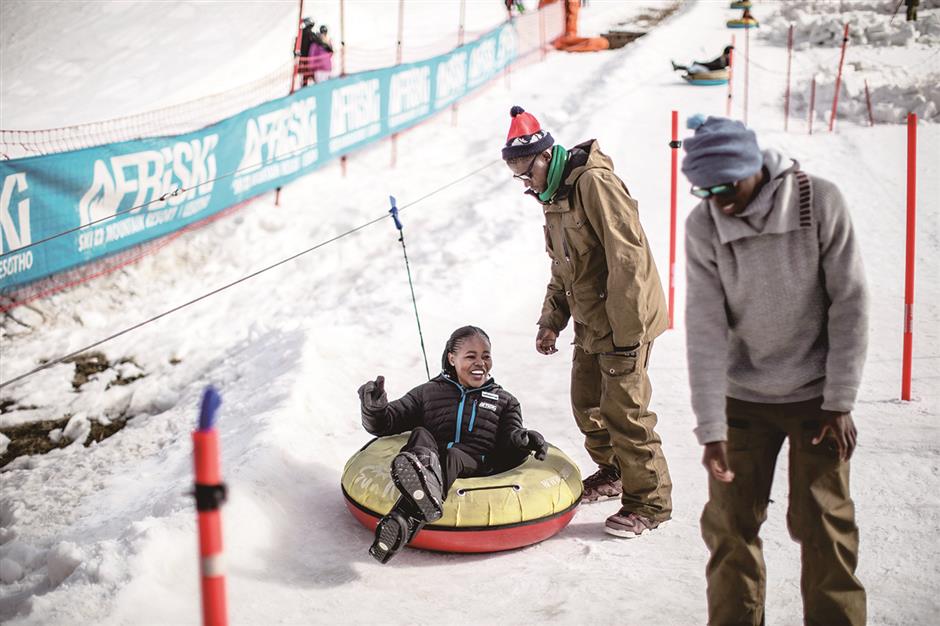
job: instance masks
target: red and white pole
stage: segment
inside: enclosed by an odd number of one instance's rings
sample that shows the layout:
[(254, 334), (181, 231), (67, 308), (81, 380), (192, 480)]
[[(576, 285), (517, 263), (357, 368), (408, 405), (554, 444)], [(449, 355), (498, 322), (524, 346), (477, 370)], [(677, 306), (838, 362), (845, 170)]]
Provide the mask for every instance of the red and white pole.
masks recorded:
[(745, 27), (745, 54), (744, 77), (743, 117), (743, 122), (746, 126), (748, 122), (748, 106), (749, 84), (749, 39), (750, 27)]
[(341, 69), (340, 77), (347, 75), (346, 66), (346, 55), (345, 32), (345, 21), (344, 0), (340, 0), (339, 4), (340, 10), (340, 56), (341, 64), (340, 71)]
[(811, 82), (811, 89), (808, 120), (808, 134), (812, 135), (813, 129), (813, 123), (815, 115), (815, 107), (816, 85), (816, 76), (814, 75)]
[[(464, 41), (466, 4), (466, 0), (460, 0), (457, 46), (458, 48), (463, 45)], [(458, 108), (457, 101), (452, 106), (452, 126), (457, 126)]]
[(733, 34), (732, 37), (731, 43), (732, 49), (729, 55), (729, 63), (728, 70), (729, 68), (728, 88), (726, 110), (726, 117), (730, 118), (732, 110), (732, 98), (733, 76), (734, 61), (735, 55), (734, 51), (735, 37)]
[(904, 322), (903, 342), (902, 381), (901, 399), (907, 401), (911, 400), (911, 386), (913, 339), (913, 310), (914, 288), (915, 250), (916, 185), (916, 157), (917, 115), (910, 112), (907, 119), (908, 139), (907, 172), (907, 222), (906, 245)]
[(289, 94), (292, 94), (295, 90), (295, 84), (299, 66), (302, 61), (300, 56), (303, 27), (303, 4), (304, 0), (299, 0), (299, 11), (297, 35), (295, 40), (294, 57), (294, 64), (292, 72), (291, 82)]
[(791, 73), (793, 38), (794, 26), (791, 22), (788, 32), (788, 56), (787, 61), (785, 101), (784, 122), (784, 129), (786, 133), (788, 130), (788, 123), (790, 103), (790, 93)]
[(545, 59), (547, 55), (547, 47), (545, 21), (545, 13), (543, 9), (538, 9), (539, 21), (539, 37), (541, 52), (541, 61)]
[(204, 391), (199, 421), (199, 429), (192, 434), (194, 447), (195, 495), (198, 519), (203, 615), (204, 626), (227, 626), (226, 596), (223, 557), (221, 514), (220, 509), (226, 498), (226, 488), (221, 477), (218, 433), (214, 426), (216, 412), (221, 403), (221, 398), (211, 386)]
[[(341, 47), (340, 51), (341, 67), (340, 77), (346, 76), (346, 55), (345, 32), (345, 21), (344, 0), (340, 0), (340, 39)], [(347, 155), (342, 155), (340, 159), (341, 174), (344, 179), (347, 174)]]
[(844, 34), (841, 53), (834, 94), (832, 107), (829, 124), (829, 131), (833, 132), (836, 116), (837, 104), (841, 83), (841, 79), (846, 48), (848, 40), (849, 24), (846, 22), (844, 29)]
[[(396, 57), (396, 66), (402, 64), (403, 31), (404, 19), (404, 0), (399, 0), (398, 23)], [(391, 161), (390, 165), (392, 168), (396, 167), (397, 161), (397, 133), (393, 133), (390, 138), (391, 146)]]
[(678, 149), (682, 145), (678, 138), (678, 111), (673, 110), (671, 116), (671, 141), (669, 145), (671, 149), (671, 178), (670, 201), (670, 235), (668, 301), (669, 329), (674, 328), (674, 287), (676, 244), (677, 198)]

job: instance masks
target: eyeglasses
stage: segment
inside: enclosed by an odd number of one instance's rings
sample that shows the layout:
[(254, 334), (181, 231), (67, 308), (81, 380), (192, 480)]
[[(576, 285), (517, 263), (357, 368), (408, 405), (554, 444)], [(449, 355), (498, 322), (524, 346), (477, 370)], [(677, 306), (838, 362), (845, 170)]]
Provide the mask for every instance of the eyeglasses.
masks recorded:
[(704, 199), (714, 196), (723, 196), (735, 193), (737, 184), (736, 182), (730, 182), (708, 187), (698, 187), (692, 186), (690, 192), (693, 196)]
[(541, 153), (536, 155), (531, 161), (527, 169), (524, 173), (520, 174), (514, 174), (513, 178), (523, 181), (531, 181), (534, 166)]

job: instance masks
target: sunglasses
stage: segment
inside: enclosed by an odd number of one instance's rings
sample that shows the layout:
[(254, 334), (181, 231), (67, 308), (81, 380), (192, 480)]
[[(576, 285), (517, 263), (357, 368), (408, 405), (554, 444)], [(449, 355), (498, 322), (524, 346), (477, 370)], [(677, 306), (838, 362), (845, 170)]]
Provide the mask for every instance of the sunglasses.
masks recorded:
[(737, 184), (735, 181), (730, 183), (725, 183), (709, 187), (698, 187), (692, 186), (689, 193), (698, 198), (705, 199), (714, 196), (723, 196), (735, 193)]
[(541, 153), (535, 156), (531, 161), (527, 169), (524, 173), (520, 174), (514, 174), (513, 177), (514, 178), (521, 181), (531, 181), (534, 165), (541, 154)]

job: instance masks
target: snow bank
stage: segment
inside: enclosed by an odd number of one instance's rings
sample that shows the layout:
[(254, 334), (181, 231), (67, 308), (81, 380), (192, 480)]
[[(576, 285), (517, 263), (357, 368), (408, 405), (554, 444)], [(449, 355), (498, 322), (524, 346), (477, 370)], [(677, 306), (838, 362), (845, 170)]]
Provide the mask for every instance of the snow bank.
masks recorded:
[[(840, 12), (833, 12), (833, 2), (774, 3), (775, 11), (762, 19), (762, 28), (754, 34), (762, 41), (785, 49), (789, 25), (794, 25), (791, 91), (791, 114), (804, 120), (808, 118), (812, 79), (816, 80), (815, 119), (827, 124), (830, 116), (845, 24), (849, 24), (849, 40), (846, 50), (836, 119), (863, 125), (870, 123), (865, 87), (868, 82), (873, 122), (895, 124), (905, 122), (908, 112), (915, 112), (921, 121), (940, 122), (940, 47), (940, 0), (921, 2), (918, 21), (906, 22), (903, 4), (899, 13), (892, 18), (894, 4), (883, 2), (839, 2)], [(785, 86), (786, 57), (774, 53), (772, 65), (759, 54), (752, 54), (752, 71), (776, 74), (782, 92)], [(740, 47), (736, 63), (744, 62)]]
[(844, 7), (835, 12), (832, 1), (819, 2), (779, 3), (779, 10), (771, 16), (761, 19), (760, 37), (779, 45), (786, 46), (789, 25), (794, 24), (794, 46), (798, 49), (811, 46), (820, 47), (839, 47), (842, 43), (845, 23), (849, 25), (849, 45), (908, 46), (915, 43), (928, 44), (940, 42), (940, 11), (930, 9), (940, 8), (940, 0), (922, 0), (916, 21), (906, 21), (903, 3), (897, 15), (893, 15), (894, 4), (890, 2), (876, 2), (838, 3)]
[[(932, 78), (914, 80), (906, 85), (891, 84), (873, 84), (869, 80), (869, 87), (874, 123), (905, 123), (909, 112), (915, 112), (920, 120), (937, 122), (940, 108), (940, 82)], [(837, 121), (849, 120), (855, 123), (865, 125), (869, 124), (869, 117), (865, 91), (864, 77), (847, 67), (843, 77), (837, 109)], [(816, 74), (816, 97), (814, 118), (828, 124), (834, 92), (836, 78), (833, 72)], [(791, 114), (799, 118), (806, 119), (810, 102), (811, 87), (810, 80), (804, 79), (794, 83), (791, 104)]]

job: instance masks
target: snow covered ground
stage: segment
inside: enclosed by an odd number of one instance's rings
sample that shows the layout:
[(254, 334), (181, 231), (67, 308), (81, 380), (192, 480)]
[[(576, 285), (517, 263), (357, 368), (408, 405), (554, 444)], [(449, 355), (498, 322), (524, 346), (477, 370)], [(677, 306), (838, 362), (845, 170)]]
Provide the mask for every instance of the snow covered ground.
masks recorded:
[[(199, 622), (199, 603), (190, 439), (201, 389), (211, 382), (222, 391), (223, 469), (232, 494), (223, 514), (232, 623), (560, 623), (692, 624), (705, 622), (704, 566), (707, 555), (697, 527), (707, 488), (689, 406), (682, 323), (658, 340), (651, 366), (656, 411), (675, 486), (675, 518), (650, 536), (628, 542), (605, 535), (601, 525), (616, 503), (583, 506), (569, 528), (541, 544), (509, 553), (466, 556), (406, 551), (384, 567), (366, 553), (372, 536), (346, 512), (338, 485), (343, 464), (368, 438), (358, 422), (357, 385), (382, 373), (393, 397), (423, 380), (424, 373), (397, 233), (386, 220), (102, 346), (111, 362), (131, 357), (146, 376), (127, 386), (107, 386), (118, 373), (110, 370), (73, 392), (71, 365), (58, 365), (0, 392), (20, 405), (38, 407), (0, 415), (1, 425), (73, 415), (80, 434), (85, 420), (132, 416), (124, 430), (98, 444), (17, 459), (0, 473), (0, 620), (10, 624), (190, 624)], [(460, 108), (457, 127), (445, 115), (399, 138), (397, 169), (391, 169), (385, 144), (350, 158), (347, 178), (333, 165), (284, 189), (279, 208), (268, 198), (177, 240), (158, 254), (94, 282), (14, 312), (1, 326), (0, 380), (4, 380), (384, 214), (390, 192), (403, 206), (488, 163), (482, 172), (401, 212), (431, 367), (451, 330), (466, 323), (480, 325), (493, 337), (494, 377), (521, 399), (525, 420), (592, 472), (568, 407), (569, 331), (562, 335), (559, 354), (544, 358), (532, 348), (547, 272), (539, 209), (498, 161), (513, 104), (523, 105), (566, 146), (596, 136), (636, 198), (664, 280), (668, 275), (669, 112), (724, 114), (725, 88), (691, 88), (669, 72), (668, 59), (712, 58), (729, 40), (727, 2), (689, 3), (652, 33), (621, 50), (589, 55), (550, 54), (545, 61), (518, 70)], [(773, 13), (792, 4), (762, 2), (752, 12), (765, 23), (752, 40), (748, 120), (764, 146), (778, 147), (809, 171), (838, 182), (854, 214), (873, 296), (869, 357), (857, 411), (860, 444), (853, 461), (853, 487), (862, 539), (859, 575), (868, 588), (870, 624), (930, 624), (940, 609), (940, 497), (939, 378), (940, 263), (938, 124), (921, 123), (913, 402), (899, 402), (904, 268), (905, 127), (847, 116), (830, 135), (821, 120), (810, 137), (802, 115), (783, 133), (783, 74), (757, 68), (785, 68), (786, 48)], [(764, 538), (769, 571), (767, 622), (800, 624), (799, 550), (785, 531), (787, 457), (781, 455)], [(938, 42), (917, 40), (902, 47), (851, 42), (846, 63), (863, 57), (921, 69), (885, 71), (887, 84), (930, 78)], [(57, 104), (34, 106), (40, 92), (75, 104), (96, 79), (8, 92), (8, 61), (3, 66), (3, 127), (12, 111), (30, 111), (35, 127), (59, 125)], [(180, 72), (213, 62), (181, 53), (180, 40), (200, 41), (216, 24), (193, 19), (138, 34), (141, 48), (161, 47), (161, 64)], [(82, 32), (102, 40), (153, 16), (147, 4), (108, 4), (114, 19), (85, 22)], [(593, 34), (658, 2), (608, 3), (591, 0), (581, 31)], [(792, 84), (805, 86), (818, 67), (839, 62), (835, 46), (800, 49)], [(159, 92), (143, 90), (120, 106), (133, 113), (158, 102)], [(371, 3), (372, 23), (395, 23), (397, 3)], [(293, 1), (263, 14), (269, 22), (295, 20)], [(238, 3), (239, 22), (261, 20), (258, 3)], [(734, 117), (743, 116), (743, 70), (736, 72)], [(682, 243), (677, 266), (677, 308), (683, 310)], [(265, 50), (280, 50), (284, 36), (256, 37)], [(892, 103), (917, 107), (916, 93), (899, 91)], [(680, 192), (680, 243), (682, 222), (695, 200)], [(22, 58), (3, 32), (3, 59)], [(102, 116), (73, 104), (76, 122)], [(202, 4), (178, 3), (165, 14), (204, 9)], [(75, 57), (96, 54), (96, 46), (76, 42)], [(29, 21), (19, 27), (37, 36), (49, 26)], [(102, 66), (115, 61), (115, 50), (102, 46)], [(921, 20), (938, 12), (921, 8)]]

